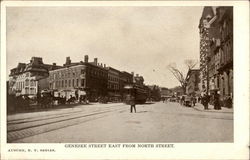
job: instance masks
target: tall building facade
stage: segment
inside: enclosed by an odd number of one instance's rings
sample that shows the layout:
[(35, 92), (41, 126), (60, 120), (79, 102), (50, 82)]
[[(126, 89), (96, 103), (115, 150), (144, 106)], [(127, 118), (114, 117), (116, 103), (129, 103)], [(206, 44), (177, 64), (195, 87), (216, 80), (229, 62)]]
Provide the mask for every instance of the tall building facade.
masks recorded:
[(94, 101), (96, 101), (99, 96), (105, 96), (107, 93), (108, 75), (108, 71), (106, 67), (99, 64), (96, 57), (93, 62), (89, 62), (87, 54), (84, 58), (84, 63), (83, 61), (77, 62), (75, 63), (71, 62), (70, 57), (66, 57), (66, 63), (62, 66), (64, 67), (56, 70), (50, 71), (49, 78), (49, 85), (51, 90), (55, 90), (59, 92), (60, 96), (64, 96), (68, 99), (71, 96), (78, 98), (79, 94), (83, 92), (88, 96), (89, 100)]
[(203, 92), (211, 93), (215, 91), (219, 91), (221, 102), (229, 98), (233, 99), (233, 7), (204, 7), (202, 15), (199, 26), (200, 32), (200, 60), (201, 80)]
[(49, 71), (57, 69), (62, 67), (55, 64), (56, 63), (50, 64), (44, 64), (42, 58), (38, 57), (32, 57), (29, 63), (25, 64), (26, 63), (19, 63), (17, 67), (11, 69), (11, 72), (9, 76), (9, 94), (21, 95), (36, 96), (40, 88), (40, 90), (49, 88), (48, 86), (47, 79), (49, 75)]
[(108, 92), (108, 96), (113, 97), (121, 98), (120, 89), (120, 71), (111, 67), (107, 67), (108, 73), (108, 87), (107, 85)]

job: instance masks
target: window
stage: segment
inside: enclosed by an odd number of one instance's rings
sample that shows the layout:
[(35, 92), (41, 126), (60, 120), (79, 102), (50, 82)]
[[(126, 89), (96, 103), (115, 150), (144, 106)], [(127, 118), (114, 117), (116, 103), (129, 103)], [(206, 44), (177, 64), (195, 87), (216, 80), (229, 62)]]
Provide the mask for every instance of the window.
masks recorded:
[(76, 86), (78, 87), (79, 80), (77, 78), (76, 81)]
[(65, 87), (67, 87), (67, 80), (65, 80)]
[(68, 81), (69, 85), (67, 86), (71, 87), (71, 80)]
[(27, 78), (25, 81), (25, 86), (29, 86), (29, 80)]
[(62, 87), (64, 87), (64, 81), (62, 79), (62, 83), (61, 81), (62, 84)]
[(75, 82), (73, 78), (72, 83), (73, 88), (75, 86)]
[(84, 79), (81, 79), (81, 86), (84, 87), (84, 81), (85, 83)]
[(25, 94), (29, 94), (29, 88), (25, 88)]

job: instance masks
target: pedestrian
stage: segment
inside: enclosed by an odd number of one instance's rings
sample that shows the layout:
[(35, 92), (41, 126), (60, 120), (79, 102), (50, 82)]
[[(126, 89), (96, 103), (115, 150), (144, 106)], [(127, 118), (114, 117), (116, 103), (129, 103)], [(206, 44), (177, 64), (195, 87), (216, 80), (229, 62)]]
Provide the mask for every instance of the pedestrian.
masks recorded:
[(216, 92), (215, 91), (214, 98), (214, 109), (217, 110), (221, 110), (221, 108), (219, 100), (219, 94)]
[(208, 110), (208, 106), (209, 100), (208, 99), (208, 95), (205, 94), (202, 98), (201, 100), (205, 110)]
[(196, 104), (197, 99), (194, 95), (193, 100), (193, 106), (197, 105)]
[(133, 113), (133, 108), (136, 114), (136, 109), (135, 98), (136, 97), (132, 96), (131, 95), (130, 106), (131, 104), (130, 113)]
[(185, 97), (183, 95), (181, 98), (181, 105), (184, 105), (185, 99)]

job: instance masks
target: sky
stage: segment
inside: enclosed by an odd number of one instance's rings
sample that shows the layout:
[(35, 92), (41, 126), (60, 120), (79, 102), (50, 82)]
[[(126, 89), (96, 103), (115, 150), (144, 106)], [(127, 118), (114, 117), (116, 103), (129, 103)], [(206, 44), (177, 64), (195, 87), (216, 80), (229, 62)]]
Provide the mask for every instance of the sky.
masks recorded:
[(7, 26), (7, 44), (6, 48), (7, 60), (7, 74), (9, 74), (11, 69), (16, 67), (19, 62), (26, 63), (34, 56), (43, 58), (43, 62), (47, 64), (57, 63), (59, 65), (63, 65), (68, 55), (73, 62), (84, 61), (84, 55), (88, 55), (90, 61), (97, 57), (99, 63), (102, 63), (122, 71), (133, 72), (144, 77), (145, 84), (150, 85), (154, 84), (159, 86), (171, 88), (180, 85), (168, 69), (167, 66), (174, 63), (181, 71), (186, 72), (187, 68), (183, 62), (187, 59), (192, 59), (199, 60), (199, 33), (198, 26), (203, 7), (175, 7), (165, 6), (133, 7), (129, 6), (125, 7), (113, 7), (86, 6), (82, 7), (8, 7), (6, 20)]

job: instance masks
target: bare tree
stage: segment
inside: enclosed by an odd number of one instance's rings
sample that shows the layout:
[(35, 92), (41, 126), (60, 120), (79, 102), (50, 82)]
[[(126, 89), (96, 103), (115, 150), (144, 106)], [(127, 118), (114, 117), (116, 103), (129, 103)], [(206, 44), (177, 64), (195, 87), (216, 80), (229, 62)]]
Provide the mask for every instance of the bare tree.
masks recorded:
[(187, 67), (188, 67), (188, 71), (185, 73), (184, 73), (179, 69), (177, 67), (175, 63), (169, 64), (167, 67), (174, 76), (179, 82), (182, 89), (183, 89), (183, 92), (185, 95), (186, 91), (187, 83), (186, 78), (186, 74), (187, 74), (189, 70), (193, 69), (198, 63), (198, 61), (190, 59), (186, 60), (184, 62)]
[(192, 69), (198, 64), (198, 60), (190, 59), (185, 60), (184, 62), (188, 68), (188, 70)]

